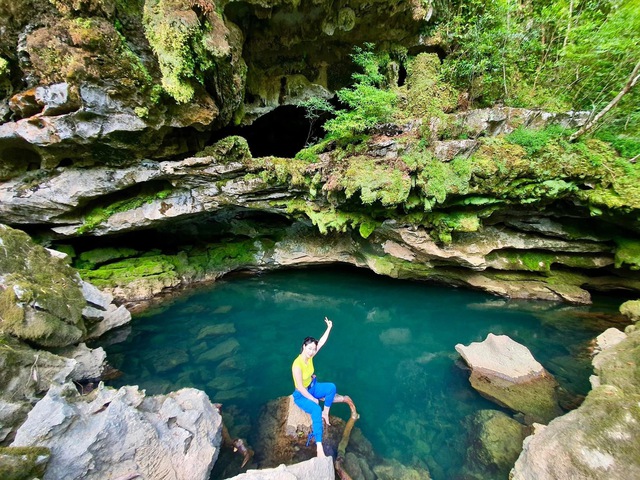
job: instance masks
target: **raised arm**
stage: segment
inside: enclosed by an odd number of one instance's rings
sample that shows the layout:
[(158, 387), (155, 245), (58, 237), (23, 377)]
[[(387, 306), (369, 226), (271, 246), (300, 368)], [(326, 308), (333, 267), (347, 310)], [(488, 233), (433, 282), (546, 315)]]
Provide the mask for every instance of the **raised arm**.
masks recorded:
[(327, 326), (326, 330), (322, 336), (319, 340), (317, 346), (316, 353), (319, 352), (326, 342), (329, 336), (330, 332), (332, 328), (332, 321), (325, 317), (324, 320)]

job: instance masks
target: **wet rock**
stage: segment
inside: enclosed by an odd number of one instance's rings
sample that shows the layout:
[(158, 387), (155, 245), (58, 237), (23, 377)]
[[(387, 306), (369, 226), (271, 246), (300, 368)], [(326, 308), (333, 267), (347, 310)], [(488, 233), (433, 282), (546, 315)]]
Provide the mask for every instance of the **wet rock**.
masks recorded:
[(455, 348), (471, 369), (470, 383), (477, 391), (490, 400), (524, 414), (527, 424), (535, 422), (546, 423), (562, 413), (558, 403), (556, 391), (557, 381), (533, 357), (527, 348), (504, 335), (497, 336), (490, 333), (483, 342), (473, 342), (468, 347), (458, 343)]
[(75, 360), (56, 355), (47, 351), (35, 350), (27, 345), (7, 335), (1, 335), (2, 343), (5, 347), (0, 349), (0, 364), (2, 368), (0, 378), (0, 397), (8, 401), (14, 401), (35, 400), (39, 394), (45, 391), (51, 383), (62, 383), (68, 379), (76, 364)]
[(377, 465), (372, 468), (378, 480), (394, 480), (398, 479), (409, 480), (429, 480), (431, 477), (428, 470), (425, 468), (410, 467), (402, 464), (394, 460), (381, 465)]
[(239, 347), (239, 342), (235, 338), (231, 338), (219, 344), (215, 347), (204, 353), (198, 358), (198, 362), (207, 361), (211, 362), (215, 362), (224, 358), (229, 357), (234, 355)]
[(348, 452), (345, 456), (345, 469), (353, 478), (357, 478), (367, 480), (376, 480), (376, 476), (369, 466), (365, 459), (352, 453), (353, 452)]
[(232, 334), (236, 333), (236, 329), (234, 323), (222, 323), (224, 324), (209, 325), (201, 329), (197, 336), (197, 341), (208, 337), (213, 337), (223, 335)]
[(580, 479), (593, 480), (604, 478), (618, 479), (637, 478), (640, 474), (640, 461), (636, 439), (640, 437), (640, 411), (637, 404), (640, 393), (640, 385), (637, 380), (637, 360), (640, 354), (640, 331), (632, 331), (620, 342), (598, 353), (593, 359), (597, 382), (580, 407), (550, 422), (546, 428), (536, 429), (535, 434), (524, 440), (524, 448), (510, 475), (511, 480), (572, 478), (580, 471)]
[(26, 419), (28, 412), (31, 408), (31, 404), (27, 402), (10, 401), (0, 397), (0, 442), (4, 442), (10, 434), (16, 430), (23, 422)]
[(52, 456), (47, 468), (47, 478), (86, 479), (116, 478), (134, 474), (149, 478), (163, 478), (169, 471), (176, 480), (206, 480), (218, 455), (221, 439), (222, 421), (220, 415), (203, 392), (193, 389), (184, 389), (165, 395), (147, 397), (135, 387), (123, 387), (118, 390), (100, 387), (83, 399), (71, 384), (52, 387), (30, 413), (27, 420), (18, 431), (12, 446), (44, 446), (51, 450)]
[(637, 439), (640, 435), (640, 414), (637, 407), (637, 395), (628, 395), (616, 387), (607, 385), (592, 390), (580, 408), (550, 422), (548, 426), (525, 439), (523, 452), (516, 462), (510, 476), (511, 480), (548, 480), (562, 478), (576, 478), (576, 472), (580, 472), (579, 478), (587, 480), (639, 478), (640, 472), (640, 458), (637, 454)]
[(249, 394), (248, 389), (244, 387), (242, 388), (236, 388), (228, 390), (220, 390), (216, 392), (213, 396), (213, 400), (217, 402), (225, 403), (234, 400), (248, 398)]
[(189, 362), (189, 356), (186, 351), (178, 349), (164, 349), (164, 350), (157, 352), (150, 360), (154, 370), (159, 373), (166, 372)]
[(224, 376), (217, 376), (206, 385), (212, 389), (219, 390), (231, 390), (245, 383), (244, 379), (240, 377), (229, 375)]
[[(310, 430), (310, 417), (296, 407), (301, 422), (300, 429), (291, 434), (291, 427), (295, 421), (288, 420), (290, 400), (292, 396), (278, 398), (267, 404), (260, 415), (257, 439), (255, 443), (256, 459), (260, 467), (273, 467), (282, 464), (289, 464), (304, 461), (316, 456), (316, 446), (312, 439), (307, 446), (308, 430), (303, 424), (308, 423)], [(326, 453), (336, 452), (345, 423), (337, 417), (331, 417), (332, 426), (324, 429), (323, 444)], [(302, 415), (306, 415), (306, 419), (302, 419)]]
[(333, 460), (330, 456), (325, 458), (314, 458), (292, 465), (281, 465), (275, 468), (256, 470), (249, 470), (245, 473), (230, 478), (229, 480), (321, 480), (335, 480), (335, 473), (333, 465)]
[(287, 413), (284, 428), (284, 434), (295, 437), (308, 435), (312, 430), (312, 424), (310, 415), (298, 407), (294, 402), (293, 396), (291, 395), (287, 397)]
[(507, 477), (509, 472), (522, 450), (522, 443), (528, 431), (524, 426), (504, 413), (494, 410), (481, 410), (475, 414), (470, 421), (469, 430), (469, 441), (470, 445), (467, 450), (467, 463), (470, 467), (470, 472), (477, 478), (490, 478)]
[(113, 303), (113, 295), (103, 292), (93, 285), (86, 281), (82, 281), (82, 289), (84, 297), (87, 301), (87, 305), (83, 310), (83, 316), (86, 320), (88, 331), (85, 338), (90, 339), (98, 338), (109, 331), (127, 324), (131, 321), (131, 313), (122, 305), (118, 306)]

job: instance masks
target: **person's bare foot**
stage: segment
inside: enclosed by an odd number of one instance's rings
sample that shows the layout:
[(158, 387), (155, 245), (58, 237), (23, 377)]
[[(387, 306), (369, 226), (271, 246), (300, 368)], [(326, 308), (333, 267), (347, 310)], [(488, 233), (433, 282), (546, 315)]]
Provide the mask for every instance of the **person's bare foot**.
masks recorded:
[(323, 449), (322, 443), (316, 443), (317, 451), (317, 457), (320, 458), (325, 458), (326, 456), (326, 455)]
[(331, 426), (329, 419), (329, 412), (323, 412), (322, 414), (322, 418), (327, 425), (327, 426)]

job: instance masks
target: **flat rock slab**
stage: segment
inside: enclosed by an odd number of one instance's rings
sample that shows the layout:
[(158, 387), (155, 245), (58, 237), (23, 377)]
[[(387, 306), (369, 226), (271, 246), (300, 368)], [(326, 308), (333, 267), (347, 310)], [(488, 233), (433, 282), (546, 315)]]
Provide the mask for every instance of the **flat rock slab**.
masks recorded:
[(250, 470), (245, 473), (233, 477), (228, 480), (335, 480), (335, 473), (333, 465), (333, 461), (331, 457), (325, 458), (313, 458), (309, 460), (288, 466), (282, 465), (275, 468), (256, 470)]
[(558, 401), (556, 392), (557, 382), (531, 354), (527, 348), (506, 336), (497, 336), (490, 333), (484, 342), (476, 342), (466, 346), (459, 344), (455, 346), (456, 350), (471, 368), (470, 383), (481, 395), (502, 406), (524, 414), (525, 423), (530, 424), (534, 422), (545, 423), (562, 414)]
[(528, 349), (505, 335), (496, 335), (489, 333), (485, 341), (472, 343), (468, 346), (458, 344), (454, 347), (473, 371), (501, 378), (514, 383), (527, 382), (544, 374), (544, 367), (536, 361)]

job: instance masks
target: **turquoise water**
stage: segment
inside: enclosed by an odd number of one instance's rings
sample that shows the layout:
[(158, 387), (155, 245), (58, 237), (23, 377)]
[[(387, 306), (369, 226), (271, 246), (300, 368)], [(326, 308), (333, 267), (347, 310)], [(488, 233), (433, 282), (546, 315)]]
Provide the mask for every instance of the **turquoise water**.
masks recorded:
[[(269, 400), (292, 393), (291, 362), (298, 354), (302, 339), (308, 335), (319, 338), (324, 331), (323, 317), (328, 316), (335, 324), (328, 342), (314, 361), (319, 380), (336, 382), (339, 392), (352, 396), (362, 417), (357, 424), (381, 457), (396, 459), (407, 464), (425, 464), (435, 480), (453, 479), (465, 461), (466, 444), (465, 417), (481, 409), (498, 407), (478, 395), (469, 385), (468, 372), (460, 367), (455, 345), (484, 340), (488, 333), (505, 334), (528, 347), (538, 361), (554, 374), (562, 387), (572, 394), (586, 394), (589, 388), (590, 362), (586, 352), (587, 342), (616, 321), (609, 315), (620, 302), (583, 307), (573, 307), (542, 302), (510, 302), (478, 292), (389, 279), (359, 270), (309, 269), (230, 278), (179, 300), (160, 312), (134, 319), (128, 339), (106, 347), (111, 364), (125, 373), (111, 385), (138, 384), (151, 395), (190, 386), (205, 390), (213, 401), (223, 403), (225, 412), (232, 415), (231, 434), (251, 439), (260, 410)], [(337, 404), (332, 413), (348, 419), (348, 407)]]

